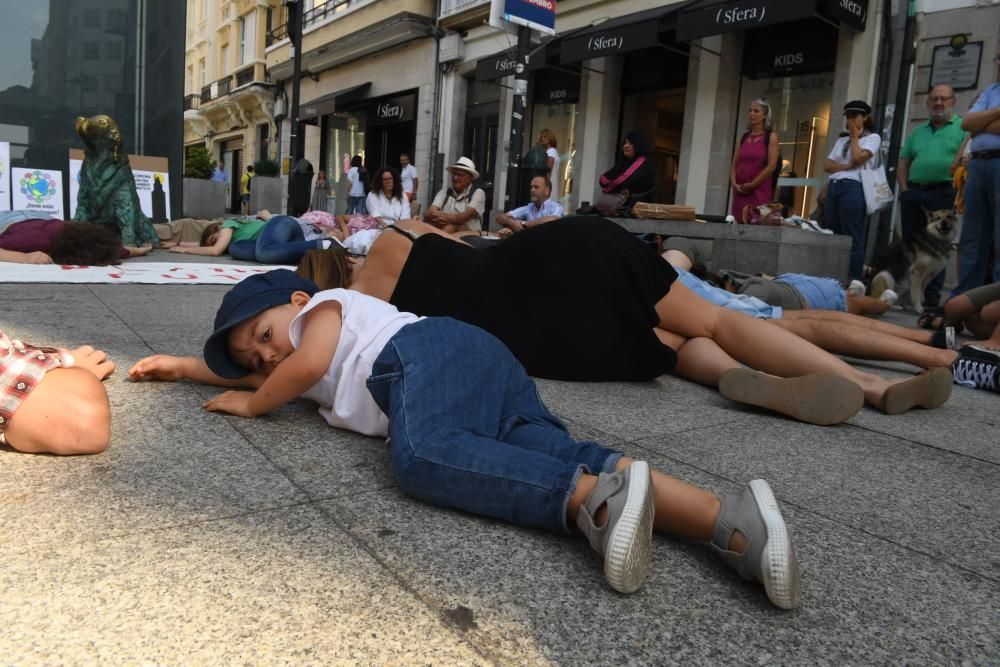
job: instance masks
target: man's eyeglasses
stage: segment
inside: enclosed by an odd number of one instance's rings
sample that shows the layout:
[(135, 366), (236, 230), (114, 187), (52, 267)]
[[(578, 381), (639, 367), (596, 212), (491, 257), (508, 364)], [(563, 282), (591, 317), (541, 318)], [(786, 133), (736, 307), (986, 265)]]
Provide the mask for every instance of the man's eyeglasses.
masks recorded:
[(935, 96), (928, 98), (931, 103), (943, 103), (954, 99), (954, 96)]

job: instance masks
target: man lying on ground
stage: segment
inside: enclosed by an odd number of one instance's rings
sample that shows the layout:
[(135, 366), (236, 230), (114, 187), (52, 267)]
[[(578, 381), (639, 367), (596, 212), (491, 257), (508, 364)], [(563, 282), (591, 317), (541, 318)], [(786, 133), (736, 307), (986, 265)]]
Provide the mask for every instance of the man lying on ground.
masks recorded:
[(71, 350), (34, 346), (9, 337), (0, 329), (0, 444), (23, 452), (67, 455), (99, 453), (106, 448), (110, 439), (110, 408), (107, 396), (101, 382), (114, 372), (115, 366), (102, 351), (86, 346)]

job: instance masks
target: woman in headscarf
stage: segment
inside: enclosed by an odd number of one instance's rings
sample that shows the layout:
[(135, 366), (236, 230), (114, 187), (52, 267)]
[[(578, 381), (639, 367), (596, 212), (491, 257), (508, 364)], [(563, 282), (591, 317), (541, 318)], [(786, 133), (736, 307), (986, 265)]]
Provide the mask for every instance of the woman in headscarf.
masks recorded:
[(641, 131), (634, 130), (627, 133), (622, 145), (622, 149), (614, 166), (600, 176), (599, 181), (602, 193), (593, 206), (599, 213), (611, 217), (618, 217), (626, 211), (629, 198), (635, 195), (649, 192), (655, 185), (655, 177), (653, 169), (646, 157), (652, 148), (649, 141)]

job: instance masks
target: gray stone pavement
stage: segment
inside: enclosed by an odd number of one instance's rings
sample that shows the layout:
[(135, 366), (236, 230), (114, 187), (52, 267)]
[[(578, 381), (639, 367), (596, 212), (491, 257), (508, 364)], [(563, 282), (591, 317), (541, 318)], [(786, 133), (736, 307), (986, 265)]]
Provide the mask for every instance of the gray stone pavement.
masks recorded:
[[(581, 539), (552, 535), (428, 506), (405, 497), (392, 483), (384, 442), (330, 428), (302, 401), (256, 421), (210, 414), (199, 407), (217, 389), (188, 383), (128, 383), (124, 373), (135, 360), (152, 353), (197, 354), (225, 286), (67, 285), (0, 285), (1, 327), (27, 340), (69, 346), (90, 342), (108, 351), (120, 368), (106, 384), (113, 410), (113, 442), (106, 454), (64, 459), (0, 451), (0, 664), (593, 664), (990, 664), (1000, 661), (1000, 458), (998, 395), (956, 387), (952, 400), (938, 411), (888, 417), (867, 408), (847, 424), (823, 429), (731, 405), (715, 392), (669, 376), (644, 384), (539, 382), (542, 397), (576, 435), (609, 443), (687, 480), (724, 493), (758, 476), (770, 480), (790, 526), (802, 570), (803, 608), (792, 613), (773, 609), (760, 586), (742, 582), (703, 546), (657, 536), (652, 574), (640, 592), (624, 597), (605, 586), (600, 562)], [(913, 371), (902, 366), (881, 365), (891, 375)]]

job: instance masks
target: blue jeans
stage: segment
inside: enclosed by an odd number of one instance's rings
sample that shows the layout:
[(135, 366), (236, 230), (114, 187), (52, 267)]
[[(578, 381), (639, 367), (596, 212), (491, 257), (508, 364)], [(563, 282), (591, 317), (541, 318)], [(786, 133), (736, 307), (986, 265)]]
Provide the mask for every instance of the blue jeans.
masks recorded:
[(849, 280), (861, 279), (863, 275), (865, 250), (867, 212), (862, 187), (859, 181), (848, 179), (837, 179), (829, 182), (824, 208), (825, 221), (826, 227), (838, 234), (849, 235), (852, 239), (849, 272)]
[(809, 308), (819, 310), (847, 311), (845, 291), (837, 280), (831, 278), (812, 276), (801, 274), (789, 273), (777, 276), (773, 282), (786, 284), (796, 289)]
[(349, 214), (366, 214), (365, 196), (348, 196), (348, 203), (346, 213)]
[[(955, 189), (951, 187), (942, 188), (931, 190), (922, 190), (912, 187), (899, 195), (901, 218), (901, 234), (904, 241), (908, 240), (921, 230), (926, 227), (927, 219), (923, 209), (933, 211), (953, 208), (955, 199)], [(925, 289), (924, 298), (924, 303), (933, 303), (939, 301), (944, 282), (946, 271), (942, 270), (930, 281)]]
[(291, 216), (275, 215), (264, 227), (256, 240), (245, 240), (232, 242), (229, 247), (229, 253), (233, 258), (245, 261), (251, 261), (267, 264), (297, 264), (308, 250), (322, 247), (320, 240), (306, 241), (298, 221)]
[(965, 208), (959, 244), (959, 281), (952, 292), (954, 296), (987, 283), (1000, 281), (1000, 261), (995, 262), (992, 276), (986, 276), (989, 251), (992, 245), (1000, 252), (1000, 157), (989, 160), (970, 160), (968, 167), (969, 173), (964, 192)]
[(522, 525), (568, 533), (565, 508), (582, 472), (612, 472), (621, 454), (593, 442), (575, 442), (560, 421), (541, 404), (535, 385), (506, 347), (497, 339), (483, 330), (450, 318), (430, 318), (406, 326), (390, 339), (375, 361), (367, 386), (377, 404), (388, 416), (393, 474), (398, 484), (408, 494), (433, 504), (462, 510)]

